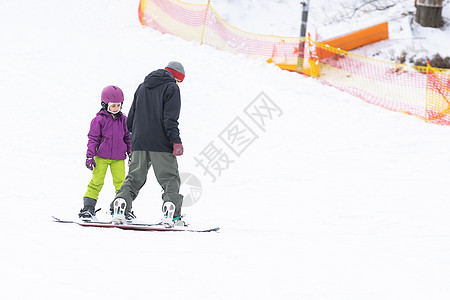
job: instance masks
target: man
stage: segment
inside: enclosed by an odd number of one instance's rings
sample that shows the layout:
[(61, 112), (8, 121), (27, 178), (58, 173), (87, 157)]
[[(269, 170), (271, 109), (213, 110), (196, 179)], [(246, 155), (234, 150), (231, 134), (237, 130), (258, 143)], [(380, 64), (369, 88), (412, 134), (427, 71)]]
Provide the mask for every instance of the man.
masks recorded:
[(163, 189), (163, 223), (168, 227), (185, 224), (180, 220), (183, 196), (179, 194), (180, 180), (176, 156), (183, 155), (183, 148), (178, 127), (178, 121), (181, 104), (180, 91), (178, 85), (184, 80), (185, 74), (184, 68), (181, 63), (172, 61), (163, 69), (152, 71), (139, 86), (135, 93), (133, 102), (128, 115), (127, 127), (131, 135), (131, 160), (127, 177), (111, 205), (113, 223), (131, 222), (135, 217), (131, 210), (132, 204), (146, 181), (149, 169), (152, 165), (157, 180)]

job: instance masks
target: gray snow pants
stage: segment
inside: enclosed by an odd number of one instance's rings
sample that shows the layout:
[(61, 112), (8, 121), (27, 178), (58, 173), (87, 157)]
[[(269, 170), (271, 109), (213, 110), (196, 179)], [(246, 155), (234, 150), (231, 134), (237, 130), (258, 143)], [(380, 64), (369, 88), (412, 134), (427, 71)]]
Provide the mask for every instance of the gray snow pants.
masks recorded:
[[(164, 192), (162, 196), (163, 204), (166, 202), (172, 202), (176, 206), (174, 217), (177, 217), (181, 215), (181, 208), (183, 200), (183, 196), (179, 194), (180, 186), (180, 179), (176, 157), (172, 153), (164, 152), (142, 151), (133, 151), (129, 171), (122, 186), (117, 193), (115, 199), (122, 198), (126, 201), (127, 205), (125, 213), (128, 213), (132, 207), (132, 203), (136, 198), (140, 190), (146, 182), (149, 169), (153, 164), (153, 169), (157, 180), (163, 189)], [(111, 204), (111, 208), (112, 210), (114, 200)]]

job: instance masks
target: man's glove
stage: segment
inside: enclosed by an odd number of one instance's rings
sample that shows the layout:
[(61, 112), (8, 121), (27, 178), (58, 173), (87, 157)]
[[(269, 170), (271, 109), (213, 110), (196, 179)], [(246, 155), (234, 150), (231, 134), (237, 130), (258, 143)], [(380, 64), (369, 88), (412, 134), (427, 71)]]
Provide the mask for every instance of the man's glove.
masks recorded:
[(96, 162), (95, 162), (94, 158), (87, 158), (85, 163), (86, 167), (92, 171), (96, 166)]
[(131, 164), (132, 156), (132, 152), (131, 151), (127, 154), (128, 156), (128, 166), (132, 165)]
[(180, 143), (174, 143), (173, 146), (173, 155), (175, 156), (179, 156), (183, 155), (184, 150), (182, 144)]

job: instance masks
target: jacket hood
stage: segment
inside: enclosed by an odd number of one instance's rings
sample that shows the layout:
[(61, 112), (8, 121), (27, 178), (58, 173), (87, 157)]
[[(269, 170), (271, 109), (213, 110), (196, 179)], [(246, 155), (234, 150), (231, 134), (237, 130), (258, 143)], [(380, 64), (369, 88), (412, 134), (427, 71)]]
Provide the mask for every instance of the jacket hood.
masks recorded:
[(175, 80), (173, 76), (169, 71), (163, 69), (159, 69), (152, 72), (148, 75), (145, 78), (144, 83), (145, 87), (150, 88), (154, 88), (158, 86), (169, 82), (174, 82), (175, 84)]

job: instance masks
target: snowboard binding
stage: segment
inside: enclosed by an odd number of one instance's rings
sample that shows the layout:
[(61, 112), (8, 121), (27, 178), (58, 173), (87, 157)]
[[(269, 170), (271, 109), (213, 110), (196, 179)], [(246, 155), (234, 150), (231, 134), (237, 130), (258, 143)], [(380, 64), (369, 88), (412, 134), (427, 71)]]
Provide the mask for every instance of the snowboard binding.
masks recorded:
[(163, 217), (161, 220), (162, 224), (167, 228), (172, 228), (174, 225), (173, 217), (175, 212), (175, 205), (171, 202), (165, 202), (163, 205), (162, 212), (163, 210)]
[(126, 205), (126, 201), (122, 198), (118, 198), (114, 200), (113, 206), (112, 219), (112, 223), (117, 225), (120, 224), (125, 224), (126, 222), (125, 213)]

